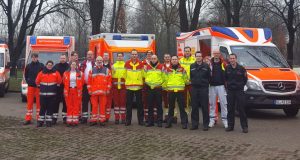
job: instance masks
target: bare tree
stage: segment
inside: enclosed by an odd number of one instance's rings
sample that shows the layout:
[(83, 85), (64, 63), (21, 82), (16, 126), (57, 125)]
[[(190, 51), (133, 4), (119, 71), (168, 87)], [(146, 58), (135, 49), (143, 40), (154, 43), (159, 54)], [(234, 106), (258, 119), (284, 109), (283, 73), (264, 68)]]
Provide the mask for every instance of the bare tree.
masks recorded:
[(167, 41), (167, 46), (169, 54), (171, 51), (171, 26), (177, 24), (178, 10), (178, 6), (179, 0), (168, 0), (170, 1), (165, 0), (159, 1), (163, 3), (159, 3), (159, 2), (153, 0), (149, 0), (150, 3), (153, 8), (158, 12), (162, 19), (165, 25), (166, 29)]
[[(58, 12), (65, 14), (61, 10), (63, 9), (59, 1), (41, 0), (30, 0), (32, 1), (24, 0), (20, 0), (20, 5), (15, 9), (13, 0), (0, 0), (0, 4), (7, 18), (8, 39), (8, 43), (9, 49), (11, 56), (12, 67), (15, 68), (17, 61), (20, 56), (22, 51), (26, 44), (25, 40), (27, 35), (32, 35), (38, 22), (42, 20), (46, 16), (53, 13)], [(15, 76), (15, 70), (12, 70), (11, 74)], [(16, 13), (16, 17), (12, 16)]]
[(116, 8), (117, 0), (114, 0), (113, 5), (113, 11), (111, 23), (110, 27), (110, 31), (112, 34), (115, 25), (115, 21), (116, 17), (115, 14), (116, 16)]
[(226, 18), (227, 26), (232, 26), (239, 27), (240, 25), (240, 12), (243, 5), (243, 1), (245, 0), (220, 0), (226, 12)]
[(99, 34), (100, 32), (100, 27), (103, 15), (104, 4), (104, 0), (89, 0), (90, 14), (92, 25), (92, 32), (93, 36), (95, 34)]
[(282, 1), (274, 0), (267, 0), (268, 3), (267, 6), (260, 6), (262, 7), (279, 17), (280, 17), (285, 25), (288, 32), (287, 54), (287, 60), (291, 67), (293, 66), (293, 60), (294, 56), (293, 52), (295, 40), (295, 34), (299, 28), (300, 26), (300, 22), (298, 18), (297, 17), (299, 16), (300, 12), (299, 13), (300, 1), (298, 0), (286, 0)]
[(192, 1), (193, 2), (188, 1), (188, 8), (190, 15), (191, 13), (190, 19), (190, 25), (189, 25), (187, 12), (186, 5), (187, 0), (180, 0), (179, 3), (179, 9), (180, 25), (180, 29), (183, 33), (184, 32), (195, 30), (197, 29), (199, 21), (200, 11), (201, 9), (207, 1), (205, 0), (196, 0), (196, 1), (193, 12), (192, 14), (191, 12), (193, 4), (189, 4), (194, 2)]

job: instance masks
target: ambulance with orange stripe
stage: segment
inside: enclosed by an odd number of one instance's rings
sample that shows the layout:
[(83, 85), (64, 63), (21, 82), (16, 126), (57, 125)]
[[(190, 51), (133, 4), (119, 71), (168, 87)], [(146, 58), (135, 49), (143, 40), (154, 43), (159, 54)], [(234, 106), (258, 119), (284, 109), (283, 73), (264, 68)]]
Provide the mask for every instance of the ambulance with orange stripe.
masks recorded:
[(229, 55), (233, 53), (237, 54), (238, 63), (245, 67), (248, 73), (248, 81), (245, 87), (247, 109), (253, 108), (264, 109), (283, 109), (283, 110), (287, 116), (292, 117), (296, 116), (300, 107), (300, 77), (296, 72), (292, 70), (276, 46), (272, 42), (272, 33), (270, 29), (266, 28), (243, 28), (221, 27), (208, 27), (210, 28), (205, 28), (186, 33), (179, 33), (177, 36), (178, 55), (182, 56), (182, 51), (185, 46), (190, 46), (194, 52), (199, 51), (203, 52), (203, 57), (208, 55), (211, 56), (213, 52), (221, 52), (221, 54), (224, 59), (228, 59)]
[(3, 97), (6, 92), (7, 92), (9, 87), (10, 71), (10, 58), (8, 46), (3, 42), (1, 40), (0, 45), (0, 97)]
[[(74, 51), (75, 47), (75, 38), (72, 36), (27, 36), (26, 43), (25, 65), (31, 63), (31, 56), (34, 52), (35, 53), (39, 55), (39, 62), (40, 62), (44, 64), (49, 60), (53, 60), (54, 64), (59, 63), (60, 55), (64, 53), (65, 54), (69, 57), (70, 57), (72, 51)], [(27, 98), (27, 89), (28, 85), (27, 85), (23, 74), (23, 79), (21, 85), (21, 92), (22, 102), (25, 102)]]
[(113, 64), (116, 61), (117, 53), (121, 52), (124, 53), (124, 61), (126, 61), (130, 59), (130, 55), (132, 50), (135, 49), (137, 50), (139, 59), (141, 60), (145, 59), (146, 55), (146, 52), (150, 50), (154, 53), (155, 53), (155, 45), (156, 47), (155, 39), (155, 35), (153, 34), (129, 34), (109, 33), (103, 33), (99, 34), (90, 36), (89, 45), (89, 50), (94, 51), (95, 57), (98, 56), (103, 56), (104, 53), (109, 53), (110, 59)]

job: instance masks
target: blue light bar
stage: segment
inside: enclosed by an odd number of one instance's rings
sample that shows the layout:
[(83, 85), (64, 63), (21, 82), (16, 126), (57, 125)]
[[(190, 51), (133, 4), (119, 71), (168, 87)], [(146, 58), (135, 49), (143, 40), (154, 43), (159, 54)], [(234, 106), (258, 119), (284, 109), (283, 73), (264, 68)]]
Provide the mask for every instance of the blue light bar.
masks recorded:
[(147, 41), (148, 40), (148, 36), (141, 36), (141, 40), (143, 41)]
[(69, 45), (71, 40), (69, 36), (65, 37), (64, 37), (63, 41), (64, 45)]
[(120, 35), (113, 35), (113, 40), (122, 40), (122, 36)]
[(37, 43), (37, 39), (36, 36), (30, 36), (30, 44), (35, 45)]

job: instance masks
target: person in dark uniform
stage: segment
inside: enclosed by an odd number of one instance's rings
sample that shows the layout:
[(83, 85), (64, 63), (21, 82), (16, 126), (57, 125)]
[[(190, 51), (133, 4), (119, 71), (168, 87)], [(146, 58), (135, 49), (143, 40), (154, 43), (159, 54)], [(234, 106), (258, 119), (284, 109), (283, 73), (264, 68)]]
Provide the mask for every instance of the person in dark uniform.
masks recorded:
[(237, 62), (237, 58), (236, 54), (230, 54), (229, 59), (230, 65), (227, 66), (225, 70), (225, 78), (227, 90), (228, 112), (227, 118), (228, 120), (228, 128), (226, 128), (226, 132), (233, 131), (234, 127), (235, 117), (235, 107), (237, 107), (239, 111), (240, 119), (240, 121), (243, 133), (248, 133), (248, 124), (244, 106), (245, 98), (244, 87), (246, 84), (248, 79), (247, 76), (247, 72), (244, 67), (238, 64)]
[(191, 100), (192, 110), (191, 115), (192, 125), (191, 130), (195, 130), (198, 129), (199, 119), (199, 107), (203, 108), (202, 109), (203, 123), (203, 129), (204, 131), (208, 131), (209, 118), (208, 105), (208, 99), (209, 101), (208, 94), (209, 84), (211, 77), (210, 71), (211, 72), (210, 68), (208, 64), (203, 62), (203, 60), (201, 52), (196, 52), (195, 55), (196, 59), (195, 63), (191, 64), (190, 69), (191, 90)]
[[(56, 101), (55, 105), (53, 109), (53, 117), (52, 124), (55, 125), (57, 121), (58, 117), (59, 109), (60, 102), (62, 102), (63, 106), (62, 111), (63, 122), (66, 123), (66, 120), (67, 108), (64, 96), (64, 91), (63, 93), (64, 87), (62, 83), (58, 88), (58, 92), (56, 96)], [(64, 54), (63, 53), (60, 57), (60, 63), (57, 63), (54, 67), (55, 70), (59, 72), (61, 77), (63, 77), (64, 72), (69, 69), (69, 64), (67, 62), (67, 56)]]

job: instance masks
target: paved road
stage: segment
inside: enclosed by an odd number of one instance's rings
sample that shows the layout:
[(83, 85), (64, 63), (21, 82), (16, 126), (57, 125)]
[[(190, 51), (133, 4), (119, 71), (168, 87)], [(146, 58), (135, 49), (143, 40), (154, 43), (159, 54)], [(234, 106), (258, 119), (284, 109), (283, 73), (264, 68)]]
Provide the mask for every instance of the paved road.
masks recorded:
[(249, 118), (249, 133), (245, 134), (241, 133), (238, 119), (237, 119), (235, 131), (230, 133), (225, 132), (221, 124), (219, 124), (207, 132), (200, 130), (193, 131), (181, 129), (179, 124), (170, 129), (160, 128), (155, 127), (149, 128), (138, 126), (136, 119), (131, 127), (127, 127), (120, 125), (114, 125), (111, 121), (107, 126), (103, 127), (98, 126), (94, 127), (83, 125), (76, 128), (67, 128), (60, 122), (57, 126), (50, 128), (35, 128), (34, 125), (28, 126), (21, 126), (25, 112), (25, 103), (21, 103), (19, 94), (15, 93), (9, 93), (4, 98), (0, 98), (0, 159), (222, 159), (296, 159), (300, 160), (300, 118), (299, 114), (296, 118), (286, 118), (282, 110), (256, 110), (251, 112)]

